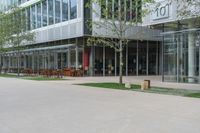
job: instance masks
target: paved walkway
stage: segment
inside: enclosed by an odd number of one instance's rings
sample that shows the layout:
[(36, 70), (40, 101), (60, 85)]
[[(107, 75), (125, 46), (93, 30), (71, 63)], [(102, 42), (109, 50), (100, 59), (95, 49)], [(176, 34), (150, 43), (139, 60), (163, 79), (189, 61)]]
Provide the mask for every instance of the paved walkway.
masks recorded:
[[(0, 133), (200, 133), (200, 99), (156, 94), (128, 91), (105, 89), (73, 85), (72, 85), (66, 81), (53, 82), (51, 81), (47, 82), (23, 80), (19, 79), (0, 78)], [(86, 78), (90, 81), (97, 78)], [(108, 80), (105, 77), (104, 80)]]
[[(124, 82), (129, 82), (133, 84), (141, 84), (141, 83), (144, 79), (148, 79), (151, 80), (151, 84), (152, 86), (163, 87), (170, 88), (183, 89), (200, 90), (200, 84), (193, 84), (179, 83), (163, 82), (162, 81), (161, 76), (126, 76), (128, 77), (124, 77)], [(67, 77), (67, 79), (72, 79), (66, 82), (66, 83), (71, 84), (81, 83), (96, 82), (118, 82), (118, 77)]]

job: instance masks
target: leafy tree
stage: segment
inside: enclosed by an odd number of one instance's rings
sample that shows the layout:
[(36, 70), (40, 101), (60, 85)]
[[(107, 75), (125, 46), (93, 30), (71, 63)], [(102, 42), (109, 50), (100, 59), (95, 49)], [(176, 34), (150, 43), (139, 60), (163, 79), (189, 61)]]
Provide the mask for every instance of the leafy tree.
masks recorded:
[[(91, 1), (86, 4), (86, 7), (90, 8), (92, 11), (93, 16), (97, 16), (97, 20), (96, 18), (88, 23), (90, 29), (91, 29), (93, 36), (88, 38), (87, 43), (89, 44), (102, 45), (110, 47), (114, 49), (118, 52), (120, 56), (119, 60), (120, 64), (119, 68), (119, 83), (122, 84), (123, 82), (123, 76), (122, 72), (123, 66), (123, 51), (124, 47), (128, 44), (130, 38), (127, 33), (131, 31), (131, 29), (135, 26), (137, 26), (142, 23), (142, 17), (148, 13), (149, 12), (146, 8), (142, 8), (154, 2), (153, 0), (143, 0), (143, 4), (141, 2), (142, 0), (131, 0), (133, 1), (127, 0), (89, 0)], [(108, 34), (102, 33), (102, 31), (109, 32)], [(140, 37), (141, 36), (139, 32), (138, 33), (138, 37)]]
[(2, 46), (7, 49), (10, 50), (15, 51), (17, 55), (17, 73), (19, 77), (20, 71), (20, 51), (24, 48), (26, 44), (33, 42), (35, 39), (35, 33), (33, 32), (27, 31), (27, 24), (28, 20), (24, 9), (18, 7), (14, 7), (10, 9), (9, 12), (5, 13), (6, 19), (7, 17), (6, 22), (8, 26), (6, 26), (5, 30), (5, 34), (6, 35), (2, 36), (6, 41), (6, 42), (4, 41)]
[[(9, 30), (11, 25), (11, 22), (8, 14), (1, 12), (0, 13), (0, 54), (3, 55), (3, 54), (6, 50), (6, 44), (8, 44), (8, 41), (10, 37), (9, 33), (10, 34)], [(2, 66), (2, 62), (0, 65), (0, 71), (1, 73)]]
[(171, 0), (172, 3), (174, 1), (178, 3), (178, 7), (177, 10), (178, 12), (178, 16), (181, 16), (183, 18), (199, 17), (200, 13), (200, 1), (198, 0)]

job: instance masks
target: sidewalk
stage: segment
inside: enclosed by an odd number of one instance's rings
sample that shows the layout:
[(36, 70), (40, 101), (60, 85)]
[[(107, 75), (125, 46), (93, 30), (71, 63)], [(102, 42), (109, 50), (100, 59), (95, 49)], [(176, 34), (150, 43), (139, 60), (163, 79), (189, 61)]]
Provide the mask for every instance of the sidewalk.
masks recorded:
[[(151, 80), (151, 86), (162, 87), (170, 88), (181, 89), (187, 89), (196, 90), (200, 90), (200, 84), (196, 84), (180, 83), (162, 82), (162, 80), (161, 76), (124, 76), (123, 79), (124, 82), (129, 82), (133, 84), (141, 84), (142, 81), (146, 79), (149, 80)], [(67, 77), (67, 79), (72, 79), (67, 81), (70, 84), (87, 83), (92, 83), (99, 82), (97, 83), (108, 82), (118, 82), (118, 77), (112, 76), (110, 77)]]

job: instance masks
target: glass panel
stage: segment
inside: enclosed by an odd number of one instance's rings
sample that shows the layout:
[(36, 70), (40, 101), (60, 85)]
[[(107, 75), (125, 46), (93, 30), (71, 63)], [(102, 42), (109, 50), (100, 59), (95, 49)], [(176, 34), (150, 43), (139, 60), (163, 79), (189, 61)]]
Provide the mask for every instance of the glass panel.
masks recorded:
[(43, 19), (42, 22), (43, 20), (42, 24), (43, 26), (47, 26), (47, 1), (46, 0), (42, 2), (42, 11)]
[(138, 53), (139, 51), (138, 62), (138, 71), (139, 75), (146, 75), (146, 71), (147, 59), (147, 47), (146, 42), (139, 42), (138, 48), (139, 46)]
[(30, 7), (26, 9), (27, 13), (27, 30), (30, 30), (31, 29), (30, 16)]
[(48, 53), (49, 55), (48, 54), (49, 58), (49, 69), (54, 69), (55, 65), (54, 67), (54, 52), (52, 51), (48, 51), (47, 55)]
[(83, 57), (82, 59), (83, 55), (83, 48), (79, 48), (78, 57), (78, 66), (81, 70), (83, 66)]
[(136, 69), (137, 65), (136, 67), (137, 61), (137, 45), (135, 44), (129, 44), (131, 45), (127, 45), (129, 46), (128, 51), (128, 55), (129, 53), (128, 58), (128, 74), (131, 75), (136, 75)]
[(76, 53), (74, 49), (73, 48), (70, 52), (70, 56), (71, 68), (76, 68)]
[(62, 21), (64, 21), (68, 20), (68, 0), (62, 0)]
[(130, 0), (126, 0), (126, 20), (130, 20), (130, 16), (131, 8)]
[(55, 0), (55, 23), (59, 23), (60, 21), (61, 14), (60, 9), (60, 0)]
[(106, 0), (102, 0), (104, 1), (101, 1), (101, 18), (106, 18)]
[(66, 53), (62, 53), (62, 68), (67, 68), (68, 67), (67, 64), (67, 53), (65, 52)]
[(70, 19), (75, 19), (77, 16), (77, 1), (75, 0), (71, 0), (70, 3)]
[(114, 18), (117, 18), (118, 16), (118, 12), (119, 2), (120, 1), (116, 0), (114, 2)]
[(115, 66), (115, 53), (114, 49), (107, 47), (105, 49), (105, 71), (106, 75), (114, 75), (115, 73), (115, 68), (114, 70)]
[(48, 0), (48, 15), (49, 19), (48, 17), (49, 21), (49, 25), (52, 25), (54, 23), (54, 19), (53, 6), (53, 0)]
[(37, 28), (40, 28), (41, 26), (41, 3), (38, 3), (37, 6)]
[(34, 4), (31, 8), (32, 13), (31, 16), (32, 14), (31, 18), (32, 20), (31, 21), (32, 25), (32, 29), (35, 29), (36, 27), (36, 11), (35, 13), (36, 9), (35, 11), (35, 6)]
[(177, 44), (175, 40), (176, 40), (175, 35), (171, 34), (167, 35), (165, 35), (164, 40), (164, 62), (163, 60), (164, 64), (164, 76), (165, 74), (164, 79), (166, 81), (170, 81), (175, 82), (177, 81), (176, 77), (177, 73)]
[(94, 71), (96, 76), (97, 75), (98, 76), (103, 75), (103, 47), (95, 47), (95, 66)]
[(164, 76), (165, 81), (183, 82), (186, 83), (198, 83), (199, 81), (199, 32), (195, 31), (194, 31), (191, 32), (175, 33), (165, 35), (164, 38), (165, 38), (164, 49)]
[(156, 75), (157, 73), (158, 65), (157, 67), (158, 63), (158, 61), (157, 63), (158, 59), (158, 54), (157, 56), (158, 52), (158, 48), (156, 43), (158, 42), (156, 42), (152, 43), (154, 42), (149, 42), (149, 48), (148, 53), (149, 51), (148, 60), (148, 74), (151, 75)]
[(61, 60), (62, 56), (61, 58), (62, 54), (63, 53), (57, 53), (57, 59), (58, 69), (61, 69), (62, 68), (61, 64), (62, 66)]

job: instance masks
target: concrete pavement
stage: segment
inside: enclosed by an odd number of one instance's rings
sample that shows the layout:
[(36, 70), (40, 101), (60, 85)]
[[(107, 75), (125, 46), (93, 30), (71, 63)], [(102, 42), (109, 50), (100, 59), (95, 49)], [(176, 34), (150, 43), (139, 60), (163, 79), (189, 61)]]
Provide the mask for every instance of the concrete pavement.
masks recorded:
[(199, 133), (200, 131), (200, 99), (190, 98), (175, 96), (163, 95), (128, 91), (104, 89), (73, 85), (69, 83), (71, 81), (50, 81), (46, 82), (23, 80), (18, 79), (0, 78), (0, 133)]

